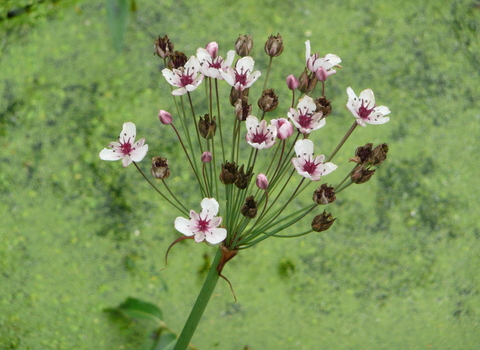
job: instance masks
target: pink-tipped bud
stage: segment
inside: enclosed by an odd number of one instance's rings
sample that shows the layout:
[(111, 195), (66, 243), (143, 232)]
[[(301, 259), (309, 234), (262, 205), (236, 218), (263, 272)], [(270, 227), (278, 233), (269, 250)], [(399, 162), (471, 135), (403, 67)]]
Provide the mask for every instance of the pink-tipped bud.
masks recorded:
[(206, 49), (208, 53), (213, 57), (211, 58), (216, 58), (218, 54), (218, 44), (215, 42), (210, 42), (212, 43), (207, 44)]
[(162, 110), (160, 110), (158, 115), (159, 119), (162, 124), (167, 125), (172, 123), (172, 117), (170, 113), (166, 111)]
[(277, 138), (281, 140), (283, 140), (289, 137), (293, 134), (294, 130), (294, 128), (290, 121), (285, 118), (278, 118), (280, 119), (275, 119), (271, 120), (271, 124), (276, 127), (277, 131)]
[(203, 152), (203, 153), (201, 157), (201, 161), (204, 163), (208, 163), (212, 161), (212, 156), (211, 152), (207, 151)]
[(316, 75), (317, 80), (324, 82), (327, 80), (328, 74), (325, 68), (323, 67), (321, 67), (317, 69), (315, 73)]
[(299, 84), (299, 80), (293, 75), (289, 75), (286, 80), (287, 85), (290, 90), (295, 90), (298, 88)]
[(256, 183), (257, 187), (263, 190), (265, 190), (267, 189), (269, 184), (268, 181), (268, 180), (265, 174), (260, 174), (257, 176)]

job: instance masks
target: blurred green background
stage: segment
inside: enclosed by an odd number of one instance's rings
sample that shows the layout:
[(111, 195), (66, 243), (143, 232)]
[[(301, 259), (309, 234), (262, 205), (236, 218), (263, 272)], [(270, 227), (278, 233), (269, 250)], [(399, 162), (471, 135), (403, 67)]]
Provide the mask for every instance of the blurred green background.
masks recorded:
[[(480, 342), (480, 275), (479, 172), (478, 161), (480, 122), (480, 5), (479, 1), (409, 0), (400, 3), (394, 0), (317, 2), (312, 0), (285, 2), (269, 0), (223, 1), (131, 1), (123, 46), (113, 43), (104, 1), (9, 0), (0, 5), (0, 306), (0, 349), (137, 349), (150, 329), (147, 323), (114, 320), (102, 310), (133, 296), (159, 305), (170, 328), (180, 332), (205, 277), (205, 268), (216, 249), (191, 242), (177, 245), (170, 255), (168, 268), (163, 271), (165, 249), (180, 234), (172, 228), (176, 215), (146, 184), (132, 166), (123, 169), (120, 162), (103, 162), (97, 157), (100, 150), (116, 138), (124, 121), (132, 121), (150, 146), (149, 154), (169, 157), (173, 174), (168, 184), (183, 194), (187, 207), (198, 210), (199, 197), (190, 186), (184, 161), (171, 130), (160, 125), (156, 116), (159, 109), (174, 110), (169, 88), (161, 75), (162, 61), (152, 53), (155, 36), (169, 34), (177, 49), (191, 55), (211, 41), (218, 41), (223, 56), (241, 33), (253, 35), (256, 67), (264, 72), (268, 61), (262, 46), (269, 35), (279, 32), (284, 37), (285, 51), (275, 62), (271, 83), (283, 99), (274, 117), (282, 117), (289, 103), (283, 80), (289, 74), (300, 75), (305, 61), (305, 40), (310, 39), (313, 52), (334, 53), (342, 58), (342, 69), (328, 81), (327, 95), (332, 101), (334, 112), (313, 139), (327, 155), (354, 120), (344, 107), (348, 85), (357, 92), (372, 87), (378, 103), (392, 109), (389, 124), (357, 129), (334, 161), (342, 169), (349, 169), (348, 160), (355, 148), (368, 142), (390, 144), (389, 157), (369, 183), (348, 189), (329, 209), (339, 219), (329, 231), (290, 240), (269, 240), (236, 256), (223, 271), (234, 286), (239, 302), (234, 303), (228, 285), (221, 280), (192, 341), (201, 349), (301, 349), (477, 349)], [(263, 80), (251, 90), (258, 97)], [(139, 164), (148, 171), (148, 159)]]

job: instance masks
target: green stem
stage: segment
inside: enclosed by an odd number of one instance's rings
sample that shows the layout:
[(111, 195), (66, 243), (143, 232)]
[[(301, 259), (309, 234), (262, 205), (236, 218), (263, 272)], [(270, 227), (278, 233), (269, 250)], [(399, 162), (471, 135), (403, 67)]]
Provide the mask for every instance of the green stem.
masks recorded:
[(213, 261), (209, 272), (192, 310), (187, 320), (174, 348), (174, 350), (185, 350), (188, 346), (193, 335), (197, 327), (214, 290), (219, 278), (217, 267), (219, 264), (223, 253), (219, 247)]

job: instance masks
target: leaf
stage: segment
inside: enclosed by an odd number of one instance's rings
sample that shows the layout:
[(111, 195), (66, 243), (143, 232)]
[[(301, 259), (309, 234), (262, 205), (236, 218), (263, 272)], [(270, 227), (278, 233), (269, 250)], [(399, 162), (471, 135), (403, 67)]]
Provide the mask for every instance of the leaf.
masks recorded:
[(117, 52), (119, 52), (122, 50), (124, 42), (124, 38), (127, 27), (129, 12), (129, 5), (128, 0), (107, 0), (107, 18), (113, 40), (113, 44)]
[(119, 305), (119, 308), (113, 309), (121, 313), (125, 316), (134, 318), (150, 320), (154, 322), (158, 325), (163, 325), (163, 316), (161, 311), (156, 305), (137, 299), (129, 297), (126, 301)]
[(172, 350), (174, 347), (176, 343), (176, 335), (172, 333), (166, 333), (161, 336), (154, 350)]

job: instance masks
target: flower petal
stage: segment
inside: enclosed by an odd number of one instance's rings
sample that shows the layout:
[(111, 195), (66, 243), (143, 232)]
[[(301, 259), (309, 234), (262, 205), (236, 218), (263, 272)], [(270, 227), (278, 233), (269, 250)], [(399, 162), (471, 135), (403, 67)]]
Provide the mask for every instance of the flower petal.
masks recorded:
[(174, 222), (174, 226), (176, 230), (187, 236), (192, 236), (194, 233), (194, 228), (192, 228), (192, 222), (189, 220), (182, 217), (177, 217)]
[(215, 228), (205, 234), (205, 237), (206, 241), (212, 244), (217, 244), (225, 240), (225, 239), (227, 235), (227, 230), (223, 228)]

